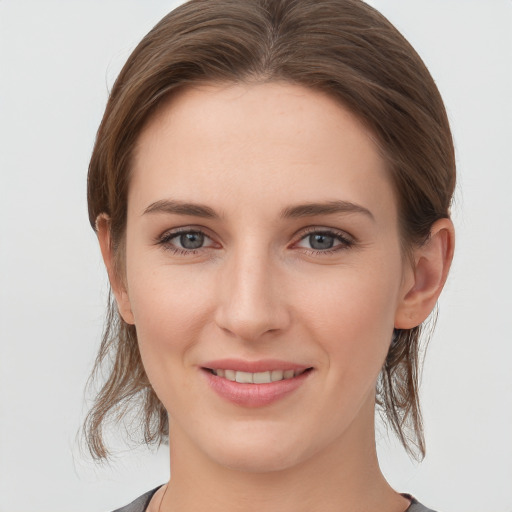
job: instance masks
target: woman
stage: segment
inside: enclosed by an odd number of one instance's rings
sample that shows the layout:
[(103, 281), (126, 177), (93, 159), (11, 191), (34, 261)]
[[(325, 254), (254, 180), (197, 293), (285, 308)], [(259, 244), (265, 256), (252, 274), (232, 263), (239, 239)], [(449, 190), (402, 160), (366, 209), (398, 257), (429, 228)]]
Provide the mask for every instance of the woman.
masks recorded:
[(169, 436), (172, 481), (138, 499), (123, 511), (254, 510), (426, 511), (413, 497), (393, 491), (380, 471), (375, 448), (374, 405), (380, 407), (408, 451), (423, 457), (425, 451), (418, 397), (418, 355), (421, 326), (434, 307), (446, 279), (453, 254), (454, 230), (448, 214), (455, 181), (453, 145), (443, 102), (423, 62), (400, 34), (377, 12), (358, 0), (197, 0), (186, 3), (165, 17), (136, 47), (114, 85), (96, 141), (89, 169), (88, 193), (90, 221), (97, 233), (114, 296), (97, 365), (113, 356), (113, 368), (88, 418), (88, 441), (95, 457), (107, 457), (101, 429), (109, 414), (122, 415), (139, 399), (146, 442), (159, 442)]

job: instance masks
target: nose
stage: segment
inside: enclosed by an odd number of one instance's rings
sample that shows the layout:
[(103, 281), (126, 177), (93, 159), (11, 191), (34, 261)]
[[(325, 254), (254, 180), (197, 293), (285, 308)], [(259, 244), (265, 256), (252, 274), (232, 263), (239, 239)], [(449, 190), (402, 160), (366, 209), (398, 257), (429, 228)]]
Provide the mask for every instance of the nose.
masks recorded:
[(285, 298), (285, 293), (279, 271), (271, 257), (263, 251), (240, 250), (226, 259), (218, 284), (218, 301), (215, 318), (216, 323), (222, 330), (239, 339), (246, 341), (256, 341), (285, 330), (291, 321)]

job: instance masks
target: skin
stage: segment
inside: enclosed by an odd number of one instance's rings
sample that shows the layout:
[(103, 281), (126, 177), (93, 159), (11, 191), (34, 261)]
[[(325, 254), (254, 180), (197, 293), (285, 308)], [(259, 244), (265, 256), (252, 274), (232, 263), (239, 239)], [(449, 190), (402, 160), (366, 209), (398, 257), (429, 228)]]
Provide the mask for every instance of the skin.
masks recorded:
[[(369, 132), (349, 111), (326, 95), (296, 85), (271, 83), (251, 85), (203, 85), (182, 91), (161, 108), (144, 129), (137, 144), (129, 193), (124, 276), (115, 276), (106, 216), (98, 218), (99, 240), (121, 314), (126, 322), (136, 325), (142, 359), (153, 388), (169, 413), (172, 481), (153, 498), (149, 510), (196, 511), (207, 507), (209, 511), (404, 511), (410, 503), (389, 486), (380, 471), (376, 457), (374, 425), (375, 384), (391, 341), (393, 328), (411, 328), (426, 319), (441, 292), (453, 254), (453, 226), (447, 218), (435, 223), (429, 243), (413, 251), (413, 262), (402, 256), (395, 195), (384, 163)], [(249, 360), (270, 358), (281, 359), (314, 368), (299, 389), (271, 405), (249, 409), (224, 400), (210, 389), (199, 369), (206, 361), (227, 357)], [(345, 201), (370, 212), (352, 210), (284, 218), (282, 211), (299, 204)], [(146, 212), (154, 203), (171, 200), (206, 205), (218, 215), (214, 218), (164, 211)], [(204, 245), (195, 251), (184, 251), (175, 229), (205, 232)], [(333, 232), (331, 251), (311, 245), (310, 232)]]

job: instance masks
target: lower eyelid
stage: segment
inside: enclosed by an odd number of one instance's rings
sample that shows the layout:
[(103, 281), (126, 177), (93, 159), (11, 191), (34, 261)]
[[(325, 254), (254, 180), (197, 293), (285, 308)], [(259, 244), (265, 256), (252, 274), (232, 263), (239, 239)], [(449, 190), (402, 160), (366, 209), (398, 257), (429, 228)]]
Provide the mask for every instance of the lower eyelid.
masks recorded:
[[(180, 254), (184, 255), (189, 254), (194, 254), (203, 249), (215, 246), (215, 241), (203, 231), (199, 229), (179, 229), (181, 230), (167, 232), (155, 239), (155, 244), (163, 247), (164, 249), (169, 250), (176, 254)], [(190, 233), (199, 234), (204, 237), (205, 245), (202, 246), (195, 249), (188, 249), (172, 243), (172, 241), (178, 238), (182, 235)]]
[[(355, 243), (353, 239), (350, 237), (341, 233), (327, 230), (316, 229), (309, 231), (302, 235), (296, 243), (302, 242), (302, 241), (307, 239), (310, 236), (316, 234), (321, 235), (325, 235), (333, 238), (340, 243), (338, 244), (343, 246), (348, 247)], [(332, 249), (327, 249), (323, 251), (317, 250), (315, 251), (322, 252), (327, 252), (335, 248), (330, 248)], [(310, 250), (315, 250), (314, 248)]]
[[(213, 239), (200, 229), (182, 229), (165, 233), (155, 239), (155, 244), (161, 246), (165, 249), (177, 254), (185, 255), (190, 254), (196, 254), (203, 249), (214, 247), (216, 244)], [(312, 235), (317, 234), (329, 236), (335, 238), (335, 246), (325, 249), (317, 249), (305, 247), (300, 248), (317, 255), (327, 254), (350, 248), (356, 243), (352, 238), (338, 232), (323, 229), (314, 229), (302, 234), (298, 241), (293, 244), (296, 245), (305, 240)], [(179, 238), (179, 236), (188, 233), (200, 234), (204, 237), (205, 245), (194, 249), (188, 249), (172, 243), (173, 240)]]

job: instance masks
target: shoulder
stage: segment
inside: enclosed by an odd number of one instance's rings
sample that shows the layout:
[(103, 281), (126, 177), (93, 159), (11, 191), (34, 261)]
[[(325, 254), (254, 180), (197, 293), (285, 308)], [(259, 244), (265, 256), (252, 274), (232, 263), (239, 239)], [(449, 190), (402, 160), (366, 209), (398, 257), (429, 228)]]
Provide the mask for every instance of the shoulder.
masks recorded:
[(426, 507), (417, 500), (412, 496), (408, 494), (401, 494), (405, 497), (406, 497), (411, 500), (411, 504), (407, 509), (405, 512), (436, 512), (431, 509)]
[(129, 504), (121, 508), (117, 509), (112, 512), (145, 512), (150, 501), (153, 496), (160, 487), (160, 486), (144, 494)]
[[(145, 512), (148, 505), (151, 499), (156, 492), (161, 486), (160, 486), (144, 494), (129, 504), (121, 508), (117, 509), (112, 512)], [(405, 512), (436, 512), (426, 507), (416, 500), (415, 498), (408, 494), (401, 494), (411, 500), (411, 504)]]

